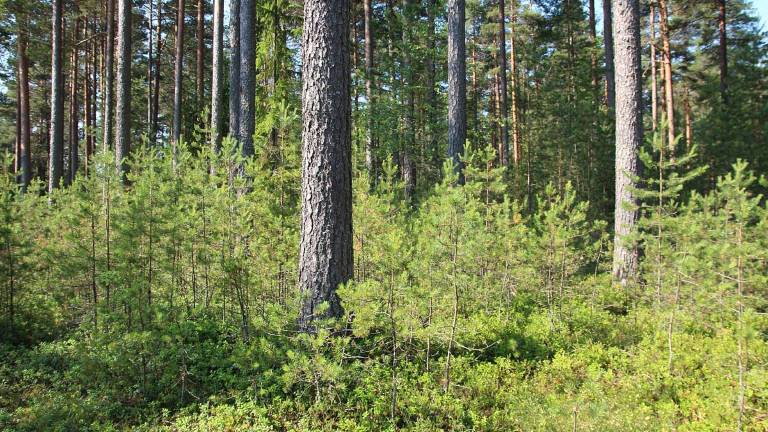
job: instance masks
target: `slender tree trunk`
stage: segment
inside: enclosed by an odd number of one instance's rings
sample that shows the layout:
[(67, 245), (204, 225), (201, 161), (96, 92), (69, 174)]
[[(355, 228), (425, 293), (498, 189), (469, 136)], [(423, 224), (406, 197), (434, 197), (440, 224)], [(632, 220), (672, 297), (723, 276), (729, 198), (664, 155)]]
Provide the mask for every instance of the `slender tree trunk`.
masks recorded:
[[(67, 177), (67, 183), (71, 184), (75, 179), (79, 163), (79, 112), (78, 89), (79, 61), (80, 53), (78, 42), (80, 34), (80, 18), (75, 18), (74, 28), (72, 38), (72, 48), (70, 66), (71, 67), (69, 107), (69, 171)], [(77, 9), (77, 4), (74, 8)]]
[(49, 180), (48, 189), (49, 193), (59, 186), (63, 172), (64, 134), (64, 113), (62, 59), (62, 53), (63, 49), (62, 42), (63, 10), (62, 6), (63, 0), (53, 0), (52, 5), (53, 9), (52, 24), (52, 48), (51, 73), (50, 134), (49, 157)]
[(670, 153), (670, 158), (674, 158), (675, 150), (675, 135), (674, 108), (674, 99), (672, 75), (672, 66), (670, 39), (668, 20), (668, 11), (667, 0), (659, 0), (658, 6), (659, 6), (662, 47), (662, 63), (664, 74), (664, 86), (666, 105), (666, 115), (668, 136), (667, 139), (668, 148)]
[(160, 62), (162, 50), (162, 40), (161, 36), (162, 24), (162, 0), (157, 0), (157, 5), (156, 9), (157, 19), (155, 34), (156, 43), (153, 88), (152, 114), (150, 134), (150, 139), (153, 141), (157, 140), (159, 112), (160, 77), (161, 73)]
[(466, 140), (466, 79), (465, 16), (465, 0), (448, 0), (448, 16), (447, 20), (448, 38), (448, 157), (452, 159), (456, 172), (459, 176), (459, 183), (463, 185), (463, 164), (461, 160), (464, 153), (464, 144)]
[(105, 150), (112, 148), (112, 139), (114, 138), (113, 127), (113, 108), (114, 94), (114, 43), (115, 39), (114, 20), (114, 4), (115, 0), (106, 0), (106, 41), (104, 51), (104, 80), (103, 103), (103, 132), (102, 145)]
[(197, 41), (196, 54), (196, 94), (198, 115), (202, 115), (203, 106), (205, 102), (204, 91), (204, 78), (205, 42), (204, 38), (205, 34), (205, 5), (204, 0), (197, 0), (196, 40)]
[[(299, 266), (299, 286), (304, 296), (298, 324), (305, 331), (314, 331), (314, 319), (328, 316), (339, 317), (343, 312), (335, 288), (351, 279), (353, 271), (352, 227), (350, 84), (349, 45), (349, 0), (307, 0), (304, 4), (304, 15), (302, 65), (303, 86), (302, 93), (303, 122), (302, 147), (302, 215)], [(328, 308), (320, 315), (317, 309), (324, 302)]]
[(224, 27), (223, 23), (224, 13), (223, 0), (214, 0), (213, 23), (213, 47), (212, 57), (211, 104), (211, 143), (213, 151), (217, 153), (220, 150), (223, 130), (223, 88), (222, 84), (223, 78), (223, 37)]
[[(242, 155), (246, 157), (253, 156), (254, 152), (253, 136), (255, 124), (255, 51), (256, 47), (255, 40), (255, 0), (241, 0), (240, 5), (240, 103), (239, 124), (240, 128), (239, 135), (242, 146)], [(345, 33), (343, 37), (348, 38), (350, 33)]]
[[(413, 154), (415, 147), (416, 135), (414, 119), (415, 115), (415, 100), (413, 86), (413, 72), (411, 55), (407, 48), (402, 57), (403, 62), (401, 74), (406, 98), (406, 111), (404, 117), (404, 136), (402, 149), (402, 167), (404, 186), (404, 190), (406, 199), (411, 200), (415, 192), (416, 184), (416, 167), (413, 158)], [(410, 0), (403, 0), (402, 5), (403, 20), (402, 39), (403, 47), (410, 47), (411, 8), (411, 4)]]
[(690, 151), (692, 144), (692, 117), (690, 99), (690, 90), (686, 88), (684, 104), (685, 137), (686, 143), (686, 150)]
[(615, 108), (615, 90), (614, 51), (613, 22), (612, 3), (616, 0), (603, 0), (603, 13), (604, 33), (605, 55), (606, 95), (606, 102), (609, 112), (612, 113)]
[(125, 175), (127, 171), (126, 161), (131, 151), (131, 73), (132, 55), (131, 38), (132, 28), (131, 24), (132, 18), (132, 0), (118, 0), (117, 71), (116, 81), (117, 85), (115, 133), (116, 137), (115, 144), (115, 151), (117, 168), (122, 181), (126, 182)]
[(230, 55), (229, 78), (229, 135), (234, 139), (239, 140), (239, 136), (240, 82), (240, 0), (230, 0), (230, 20), (229, 24), (230, 34)]
[(649, 14), (649, 28), (650, 50), (651, 97), (652, 129), (653, 133), (657, 130), (658, 124), (658, 85), (657, 80), (656, 49), (656, 6), (654, 1), (650, 1), (649, 5), (650, 9)]
[(511, 118), (512, 136), (513, 144), (512, 148), (513, 152), (513, 162), (516, 167), (519, 163), (521, 158), (521, 151), (520, 132), (518, 116), (517, 89), (517, 66), (515, 44), (515, 34), (516, 8), (514, 0), (511, 3), (512, 12), (510, 16), (510, 28), (511, 32), (510, 37), (510, 61), (511, 91), (510, 97), (511, 105)]
[(184, 32), (184, 24), (185, 0), (177, 0), (177, 7), (176, 31), (175, 52), (174, 81), (173, 129), (172, 149), (173, 165), (176, 166), (178, 155), (178, 145), (182, 135), (182, 86), (183, 58), (184, 50), (183, 46)]
[(615, 110), (616, 118), (615, 127), (616, 147), (615, 170), (616, 182), (615, 205), (615, 238), (613, 264), (613, 278), (624, 286), (637, 278), (638, 252), (635, 246), (628, 244), (627, 236), (634, 231), (638, 216), (634, 178), (640, 175), (638, 152), (643, 140), (642, 111), (641, 66), (640, 56), (639, 0), (613, 0), (613, 27), (615, 36), (616, 58), (616, 101)]
[(147, 48), (148, 52), (147, 71), (147, 116), (148, 139), (151, 145), (154, 144), (153, 127), (153, 93), (154, 89), (153, 84), (153, 68), (154, 64), (153, 60), (154, 56), (153, 49), (153, 28), (152, 24), (154, 8), (153, 0), (149, 0), (148, 3), (147, 31), (148, 39)]
[(93, 55), (89, 41), (89, 20), (86, 16), (84, 20), (84, 33), (83, 38), (85, 45), (84, 63), (83, 88), (84, 99), (83, 103), (84, 107), (84, 135), (85, 140), (84, 157), (84, 170), (86, 175), (88, 174), (90, 159), (92, 155), (92, 129), (91, 125), (92, 115), (92, 99), (93, 97), (91, 75), (92, 55)]
[(20, 30), (18, 37), (17, 55), (18, 63), (18, 97), (19, 115), (17, 119), (19, 130), (19, 147), (17, 155), (18, 171), (22, 190), (25, 191), (31, 180), (30, 151), (30, 138), (31, 134), (30, 119), (29, 67), (29, 60), (27, 54), (27, 48), (28, 42), (27, 37), (26, 16), (19, 19)]
[(590, 53), (591, 65), (591, 83), (593, 88), (597, 90), (598, 84), (597, 59), (594, 50), (596, 43), (596, 39), (597, 35), (596, 30), (596, 17), (595, 0), (588, 0), (588, 17), (589, 33), (590, 47), (593, 51)]
[(436, 0), (427, 0), (427, 55), (426, 59), (427, 91), (426, 95), (427, 99), (426, 115), (427, 119), (428, 136), (427, 143), (431, 157), (435, 159), (434, 162), (438, 162), (442, 159), (441, 152), (438, 148), (438, 142), (435, 130), (435, 126), (434, 115), (437, 109), (436, 75), (435, 54), (435, 16)]
[(727, 32), (726, 9), (726, 0), (717, 0), (718, 4), (718, 19), (719, 41), (719, 51), (720, 92), (722, 103), (727, 106), (728, 101), (727, 88), (727, 77), (728, 73), (727, 68)]
[(365, 49), (365, 83), (367, 108), (366, 145), (366, 167), (373, 183), (376, 177), (375, 146), (374, 130), (375, 108), (373, 90), (375, 85), (373, 67), (374, 67), (373, 48), (374, 38), (372, 16), (372, 0), (364, 0), (364, 27)]
[(506, 13), (504, 0), (499, 0), (499, 27), (498, 31), (499, 41), (499, 65), (500, 71), (499, 75), (500, 79), (500, 109), (502, 133), (501, 135), (502, 141), (502, 152), (500, 156), (500, 161), (503, 166), (509, 167), (509, 136), (508, 113), (507, 71), (506, 50)]

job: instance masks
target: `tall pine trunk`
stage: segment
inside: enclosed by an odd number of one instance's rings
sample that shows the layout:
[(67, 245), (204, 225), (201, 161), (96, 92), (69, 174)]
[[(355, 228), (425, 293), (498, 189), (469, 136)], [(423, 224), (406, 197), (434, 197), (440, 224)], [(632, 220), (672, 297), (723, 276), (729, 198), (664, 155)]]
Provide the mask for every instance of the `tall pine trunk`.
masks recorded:
[(19, 21), (19, 33), (17, 42), (18, 76), (18, 98), (19, 114), (18, 118), (19, 136), (19, 144), (17, 158), (19, 179), (23, 190), (25, 191), (31, 180), (30, 147), (30, 138), (31, 134), (30, 119), (29, 67), (29, 59), (27, 53), (28, 40), (26, 22), (26, 17), (17, 18)]
[(105, 150), (112, 148), (112, 141), (114, 137), (113, 127), (114, 105), (114, 46), (115, 40), (114, 19), (114, 4), (115, 0), (106, 0), (106, 28), (104, 54), (104, 72), (103, 111), (103, 130), (102, 146)]
[[(79, 163), (79, 112), (78, 89), (79, 67), (79, 59), (80, 55), (78, 42), (81, 19), (75, 18), (74, 29), (72, 35), (72, 47), (70, 65), (70, 79), (69, 84), (70, 88), (69, 101), (69, 169), (66, 179), (68, 184), (71, 184), (75, 179)], [(75, 3), (75, 8), (77, 11), (77, 6)]]
[[(336, 289), (351, 278), (353, 270), (352, 225), (351, 146), (349, 31), (349, 0), (307, 0), (304, 4), (304, 15), (302, 65), (303, 82), (302, 91), (303, 132), (302, 137), (302, 192), (301, 237), (299, 260), (299, 284), (303, 297), (299, 320), (301, 330), (314, 331), (314, 320), (324, 317), (340, 317), (343, 312)], [(318, 310), (322, 303), (328, 305), (321, 314)]]
[(448, 157), (452, 159), (455, 171), (459, 176), (459, 183), (463, 183), (463, 172), (461, 159), (464, 153), (464, 146), (466, 139), (466, 78), (465, 15), (465, 0), (448, 0), (448, 17), (447, 21), (448, 39)]
[(372, 16), (372, 0), (364, 0), (364, 17), (365, 61), (365, 85), (367, 109), (366, 142), (365, 152), (366, 160), (366, 167), (370, 176), (372, 181), (375, 181), (376, 174), (375, 149), (374, 127), (375, 109), (373, 90), (375, 85), (373, 68), (374, 64), (373, 51), (374, 53), (374, 40)]
[(650, 63), (651, 85), (651, 98), (652, 130), (655, 132), (658, 126), (658, 93), (657, 70), (656, 37), (656, 6), (654, 1), (651, 1), (649, 5), (650, 9), (649, 14), (649, 29), (650, 51)]
[(211, 144), (214, 152), (218, 152), (221, 145), (223, 125), (223, 88), (222, 84), (223, 78), (223, 34), (224, 28), (223, 21), (224, 15), (223, 0), (214, 0), (213, 22), (212, 67), (211, 92)]
[(53, 12), (52, 18), (51, 77), (50, 128), (49, 159), (49, 176), (48, 189), (49, 193), (59, 186), (63, 172), (64, 144), (64, 110), (62, 65), (63, 61), (62, 54), (63, 48), (62, 44), (63, 18), (63, 0), (53, 0), (52, 4)]
[(725, 0), (718, 0), (718, 20), (719, 42), (719, 62), (720, 84), (720, 93), (722, 102), (724, 105), (728, 103), (727, 90), (727, 77), (728, 73), (727, 68), (727, 33), (726, 10), (726, 4)]
[(177, 0), (177, 7), (176, 31), (175, 52), (174, 79), (173, 125), (172, 152), (174, 168), (176, 164), (178, 156), (178, 145), (182, 135), (182, 90), (183, 52), (185, 0)]
[(125, 184), (127, 168), (126, 162), (131, 150), (131, 72), (132, 58), (131, 37), (132, 29), (131, 25), (132, 19), (132, 0), (118, 0), (117, 56), (116, 93), (115, 146), (116, 165), (121, 179)]
[(639, 0), (613, 0), (613, 25), (616, 51), (615, 64), (616, 89), (615, 122), (616, 151), (615, 164), (615, 232), (613, 266), (613, 279), (623, 285), (636, 280), (638, 267), (638, 252), (635, 246), (628, 243), (628, 236), (634, 231), (638, 216), (635, 178), (641, 174), (638, 153), (643, 140), (641, 69), (641, 54), (639, 20)]
[(667, 0), (659, 0), (660, 23), (662, 44), (662, 65), (664, 77), (665, 109), (668, 136), (667, 143), (671, 158), (674, 158), (675, 150), (675, 130), (674, 107), (674, 99), (672, 75), (672, 67), (670, 35), (668, 20), (668, 11)]
[[(253, 156), (255, 151), (253, 141), (253, 136), (255, 124), (255, 53), (256, 46), (255, 41), (255, 9), (256, 5), (254, 0), (240, 0), (240, 91), (239, 136), (242, 147), (242, 155), (246, 157)], [(344, 37), (349, 37), (347, 32)]]
[(605, 67), (606, 87), (605, 91), (606, 99), (606, 103), (609, 113), (613, 112), (615, 107), (615, 82), (614, 59), (614, 47), (612, 2), (615, 0), (603, 0), (603, 13), (605, 56)]
[(521, 158), (521, 150), (519, 118), (517, 83), (517, 65), (515, 45), (515, 32), (516, 28), (515, 23), (517, 14), (516, 9), (515, 0), (512, 0), (511, 4), (512, 12), (510, 19), (510, 63), (511, 89), (510, 93), (511, 111), (512, 145), (512, 154), (513, 162), (516, 167), (519, 163)]
[(159, 111), (160, 78), (161, 74), (160, 61), (161, 57), (162, 43), (161, 33), (162, 29), (162, 0), (157, 0), (156, 15), (157, 13), (157, 21), (155, 31), (156, 46), (155, 51), (155, 58), (153, 87), (152, 114), (150, 133), (150, 140), (153, 141), (157, 139)]
[(196, 48), (196, 96), (198, 113), (195, 115), (202, 115), (201, 111), (205, 102), (204, 93), (204, 80), (205, 34), (204, 19), (205, 5), (204, 0), (197, 0), (196, 40), (197, 43)]
[(235, 139), (239, 139), (240, 81), (240, 13), (240, 0), (230, 0), (230, 19), (229, 23), (230, 37), (230, 54), (229, 77), (229, 135)]
[(506, 21), (505, 0), (499, 0), (499, 27), (498, 31), (500, 80), (500, 96), (501, 122), (502, 132), (501, 136), (502, 140), (502, 153), (500, 156), (500, 161), (503, 166), (509, 166), (509, 150), (510, 152), (509, 139), (508, 110), (507, 73), (506, 48)]

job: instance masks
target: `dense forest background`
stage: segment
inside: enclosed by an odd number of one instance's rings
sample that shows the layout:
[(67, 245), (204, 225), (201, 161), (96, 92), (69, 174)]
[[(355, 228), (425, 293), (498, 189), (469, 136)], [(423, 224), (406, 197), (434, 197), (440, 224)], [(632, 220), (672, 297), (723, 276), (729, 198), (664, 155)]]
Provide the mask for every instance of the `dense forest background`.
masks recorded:
[[(466, 0), (312, 0), (0, 0), (0, 341), (0, 430), (608, 430), (768, 431), (768, 213), (764, 196), (768, 163), (768, 39), (751, 2), (743, 0)], [(307, 95), (315, 78), (307, 73), (305, 17), (317, 3), (348, 8), (347, 63), (330, 61), (328, 69), (349, 67), (349, 114), (339, 104), (340, 124), (350, 124), (353, 261), (349, 281), (337, 287), (339, 303), (322, 304), (311, 327), (306, 325), (302, 287), (302, 139), (307, 140)], [(634, 156), (642, 168), (631, 174), (634, 203), (616, 203), (617, 116), (614, 65), (628, 55), (610, 22), (612, 6), (636, 5), (639, 18), (642, 144)], [(616, 280), (614, 245), (639, 251), (639, 263), (628, 279)], [(636, 226), (617, 244), (613, 213), (627, 210), (637, 215)], [(454, 56), (455, 49), (456, 9), (464, 12), (465, 56)], [(454, 113), (465, 116), (465, 150), (455, 148)], [(466, 104), (452, 100), (457, 70), (466, 86)]]

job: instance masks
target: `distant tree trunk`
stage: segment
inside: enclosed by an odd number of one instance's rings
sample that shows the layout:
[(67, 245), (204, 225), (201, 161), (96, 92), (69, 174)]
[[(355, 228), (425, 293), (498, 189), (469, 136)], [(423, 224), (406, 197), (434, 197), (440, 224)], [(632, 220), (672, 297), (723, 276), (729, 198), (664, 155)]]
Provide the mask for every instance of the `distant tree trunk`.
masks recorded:
[(18, 171), (21, 187), (24, 192), (31, 181), (30, 146), (30, 138), (31, 134), (30, 119), (29, 67), (29, 60), (27, 55), (28, 35), (27, 37), (26, 17), (17, 18), (19, 21), (19, 30), (17, 51), (18, 67), (18, 99), (19, 115), (17, 119), (19, 130), (19, 146), (17, 155)]
[[(588, 0), (588, 16), (590, 48), (595, 48), (596, 42), (596, 17), (595, 0)], [(598, 85), (597, 64), (597, 60), (594, 51), (590, 54), (591, 60), (591, 83), (593, 88), (597, 89)]]
[(224, 11), (223, 4), (225, 0), (214, 0), (213, 23), (213, 38), (211, 94), (211, 143), (213, 151), (217, 153), (220, 149), (221, 145), (223, 125), (223, 88), (222, 84), (223, 74), (223, 35), (224, 27), (223, 23)]
[(722, 102), (724, 105), (728, 103), (727, 86), (727, 34), (726, 7), (726, 0), (718, 0), (718, 18), (719, 40), (719, 51), (720, 85), (720, 93)]
[(649, 28), (650, 50), (651, 94), (652, 131), (655, 132), (658, 126), (658, 85), (657, 80), (656, 49), (656, 25), (655, 21), (656, 17), (655, 2), (651, 0), (649, 4), (650, 9), (649, 14)]
[(125, 175), (127, 171), (126, 160), (131, 150), (131, 73), (132, 55), (131, 40), (132, 0), (118, 0), (117, 71), (116, 119), (115, 124), (116, 131), (115, 150), (117, 168), (122, 181), (126, 181)]
[(426, 100), (427, 104), (426, 111), (428, 134), (427, 145), (432, 158), (438, 158), (433, 162), (439, 162), (442, 153), (438, 148), (438, 142), (435, 130), (434, 114), (437, 108), (436, 76), (435, 53), (435, 16), (436, 0), (427, 0), (427, 52), (426, 63), (427, 87)]
[(662, 49), (662, 55), (663, 59), (662, 63), (664, 74), (664, 82), (666, 115), (668, 136), (667, 141), (668, 147), (670, 154), (670, 158), (674, 158), (675, 150), (675, 135), (674, 108), (674, 99), (672, 75), (672, 66), (670, 36), (668, 21), (668, 13), (667, 0), (659, 0), (660, 25), (661, 29)]
[(182, 92), (183, 52), (185, 0), (177, 0), (177, 7), (176, 32), (174, 78), (174, 94), (173, 117), (173, 130), (172, 149), (173, 165), (176, 166), (178, 155), (178, 145), (182, 135)]
[[(80, 54), (78, 42), (81, 20), (76, 17), (72, 37), (72, 48), (70, 66), (71, 70), (69, 83), (70, 87), (69, 108), (69, 171), (67, 177), (67, 184), (71, 184), (75, 179), (79, 163), (79, 112), (78, 89), (79, 61)], [(76, 3), (74, 8), (77, 9)]]
[[(336, 289), (351, 278), (353, 270), (352, 224), (351, 145), (349, 39), (349, 0), (307, 0), (304, 4), (304, 15), (302, 65), (303, 86), (302, 91), (303, 124), (302, 145), (302, 215), (299, 266), (299, 286), (304, 296), (299, 317), (300, 328), (305, 331), (314, 331), (314, 320), (325, 317), (340, 317), (343, 312)], [(318, 309), (324, 302), (328, 308), (319, 314)]]
[(690, 91), (687, 87), (686, 90), (684, 104), (685, 137), (686, 143), (686, 150), (690, 151), (692, 144), (692, 117), (690, 99)]
[(83, 39), (86, 44), (84, 50), (84, 64), (83, 89), (84, 99), (83, 103), (84, 107), (84, 135), (85, 140), (84, 157), (84, 170), (86, 175), (88, 174), (90, 159), (92, 155), (93, 141), (93, 130), (91, 125), (92, 117), (92, 100), (93, 96), (92, 87), (91, 74), (92, 56), (96, 54), (91, 49), (92, 45), (88, 43), (89, 39), (89, 26), (90, 22), (87, 16), (84, 20), (84, 32)]
[[(416, 136), (414, 117), (415, 117), (415, 103), (412, 61), (410, 51), (406, 48), (402, 56), (402, 69), (401, 73), (406, 99), (405, 103), (406, 107), (404, 118), (404, 136), (402, 148), (402, 169), (404, 185), (404, 191), (406, 199), (411, 200), (414, 196), (416, 185), (416, 168), (413, 156), (415, 146)], [(410, 0), (402, 0), (402, 7), (403, 18), (402, 41), (403, 47), (409, 47), (410, 45), (411, 17), (411, 5)]]
[(154, 142), (157, 138), (158, 129), (159, 109), (160, 77), (161, 73), (160, 63), (162, 46), (161, 30), (162, 28), (162, 0), (157, 0), (157, 5), (156, 9), (157, 19), (155, 34), (156, 42), (153, 89), (152, 114), (150, 134), (150, 139)]
[(452, 159), (456, 172), (459, 176), (459, 183), (463, 185), (463, 165), (461, 158), (464, 153), (464, 144), (466, 140), (466, 91), (465, 4), (465, 0), (448, 0), (448, 16), (447, 20), (448, 40), (448, 157)]
[(49, 171), (49, 180), (48, 189), (49, 193), (59, 186), (63, 172), (64, 142), (64, 113), (62, 59), (62, 52), (63, 0), (52, 0), (52, 6), (53, 10), (52, 23), (51, 96), (50, 110), (51, 114), (50, 119)]
[(205, 17), (204, 19), (205, 5), (204, 0), (197, 0), (196, 40), (197, 44), (196, 51), (196, 85), (197, 115), (202, 115), (201, 111), (202, 111), (205, 99), (204, 94), (204, 68), (205, 42), (204, 38), (205, 34)]
[(643, 140), (641, 69), (641, 56), (639, 21), (639, 0), (614, 0), (613, 21), (616, 49), (616, 116), (615, 127), (616, 147), (615, 170), (616, 181), (615, 212), (615, 238), (613, 264), (613, 279), (623, 285), (636, 280), (638, 263), (638, 250), (628, 243), (627, 237), (634, 230), (638, 217), (634, 178), (640, 175), (638, 152)]
[(509, 166), (509, 137), (508, 114), (507, 72), (506, 49), (506, 13), (504, 0), (499, 0), (499, 28), (498, 30), (499, 42), (500, 93), (501, 124), (502, 130), (502, 153), (500, 156), (500, 161), (503, 166)]
[(113, 127), (113, 114), (114, 109), (113, 105), (114, 97), (114, 42), (115, 38), (114, 21), (114, 4), (115, 0), (106, 0), (106, 41), (104, 51), (104, 80), (103, 103), (103, 132), (102, 145), (105, 150), (112, 148), (112, 139), (114, 138)]
[(377, 175), (376, 171), (375, 152), (374, 123), (375, 111), (373, 89), (375, 85), (373, 67), (374, 67), (373, 48), (374, 38), (372, 16), (372, 0), (364, 0), (364, 27), (365, 49), (365, 82), (367, 110), (366, 143), (366, 167), (373, 182)]
[[(240, 5), (240, 104), (239, 123), (240, 127), (239, 136), (242, 146), (242, 155), (246, 157), (253, 156), (254, 152), (253, 136), (255, 124), (255, 51), (256, 47), (255, 40), (255, 0), (241, 0)], [(349, 34), (345, 33), (347, 39)]]
[(612, 3), (615, 0), (603, 0), (603, 13), (604, 33), (605, 55), (606, 95), (606, 103), (610, 114), (615, 110), (615, 93), (614, 48)]
[(229, 78), (229, 135), (239, 141), (240, 80), (240, 0), (230, 0), (230, 20), (229, 24), (230, 34), (230, 55)]
[(511, 30), (510, 39), (510, 61), (511, 91), (510, 97), (511, 105), (511, 114), (512, 120), (511, 125), (512, 129), (513, 151), (513, 162), (516, 167), (519, 163), (521, 158), (521, 152), (520, 133), (518, 115), (519, 111), (517, 101), (517, 66), (515, 44), (515, 27), (516, 15), (515, 2), (513, 0), (511, 4), (512, 12), (510, 19), (511, 23), (510, 30)]

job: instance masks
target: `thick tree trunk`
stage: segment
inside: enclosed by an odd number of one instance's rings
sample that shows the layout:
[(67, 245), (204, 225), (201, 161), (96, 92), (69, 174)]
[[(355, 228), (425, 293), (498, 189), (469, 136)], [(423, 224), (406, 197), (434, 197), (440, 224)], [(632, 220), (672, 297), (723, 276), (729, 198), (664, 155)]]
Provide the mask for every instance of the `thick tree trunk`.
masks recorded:
[(79, 58), (80, 55), (78, 42), (80, 27), (80, 19), (76, 17), (72, 37), (72, 48), (70, 64), (70, 76), (69, 85), (70, 85), (69, 104), (69, 171), (67, 175), (67, 184), (71, 184), (75, 179), (79, 163), (79, 109), (78, 92)]
[(615, 110), (616, 118), (615, 127), (616, 147), (615, 170), (616, 181), (615, 204), (615, 236), (613, 266), (613, 278), (623, 285), (636, 280), (638, 263), (638, 252), (635, 246), (628, 244), (627, 236), (634, 230), (638, 217), (634, 178), (640, 175), (638, 152), (643, 140), (641, 69), (641, 56), (639, 21), (639, 0), (614, 0), (613, 20), (616, 54), (616, 101)]
[(29, 67), (29, 60), (27, 54), (27, 35), (26, 22), (23, 17), (20, 21), (20, 29), (18, 37), (17, 55), (18, 63), (18, 97), (19, 115), (17, 119), (19, 127), (19, 146), (17, 155), (19, 180), (23, 191), (25, 191), (31, 180), (30, 147), (30, 138), (31, 134), (30, 119)]
[(229, 77), (229, 135), (239, 141), (240, 80), (240, 0), (230, 0), (230, 19), (229, 23), (230, 35), (230, 54)]
[[(253, 136), (255, 124), (255, 51), (256, 47), (255, 40), (255, 0), (241, 0), (240, 5), (240, 92), (239, 135), (242, 146), (242, 155), (246, 157), (253, 156), (254, 152)], [(348, 38), (348, 32), (344, 36)]]
[(196, 40), (197, 44), (196, 49), (196, 95), (198, 115), (202, 115), (202, 111), (205, 99), (204, 94), (204, 61), (205, 51), (204, 28), (205, 20), (204, 16), (205, 8), (204, 0), (197, 0)]
[(615, 87), (614, 54), (614, 48), (612, 3), (615, 0), (603, 0), (603, 12), (604, 34), (605, 55), (606, 97), (606, 104), (610, 113), (614, 112), (615, 104)]
[[(352, 227), (350, 85), (349, 44), (348, 32), (349, 18), (349, 0), (307, 0), (304, 4), (304, 15), (302, 65), (303, 80), (302, 97), (303, 118), (302, 151), (302, 215), (299, 266), (299, 283), (303, 298), (299, 320), (300, 328), (305, 331), (314, 331), (314, 320), (323, 317), (340, 317), (343, 311), (335, 288), (351, 279), (353, 270)], [(327, 306), (321, 314), (318, 310), (324, 302)]]
[(502, 152), (500, 156), (500, 161), (503, 166), (509, 166), (509, 153), (510, 149), (509, 144), (508, 106), (507, 77), (506, 44), (506, 17), (505, 4), (504, 0), (499, 0), (499, 19), (498, 40), (499, 46), (500, 90), (501, 127), (502, 131), (501, 137), (502, 141)]
[(452, 159), (455, 171), (459, 176), (459, 183), (463, 183), (463, 165), (461, 159), (464, 153), (464, 146), (466, 139), (466, 81), (465, 16), (465, 0), (448, 0), (448, 17), (447, 21), (448, 39), (448, 157)]
[(662, 64), (664, 75), (664, 84), (667, 130), (668, 134), (667, 143), (671, 158), (674, 158), (675, 150), (674, 92), (673, 91), (671, 50), (668, 20), (668, 13), (667, 0), (659, 0), (660, 25), (661, 29), (662, 49)]
[(131, 151), (131, 75), (132, 53), (131, 42), (132, 0), (118, 0), (117, 70), (116, 79), (117, 86), (115, 132), (115, 152), (117, 169), (122, 181), (126, 181), (125, 175), (127, 171), (126, 161)]
[(63, 172), (64, 144), (64, 113), (62, 59), (62, 53), (63, 49), (62, 40), (63, 10), (63, 0), (53, 0), (52, 6), (53, 10), (52, 23), (51, 74), (50, 133), (49, 156), (49, 178), (48, 189), (49, 193), (59, 186)]
[(184, 24), (185, 0), (177, 0), (177, 7), (176, 31), (175, 52), (174, 81), (173, 129), (172, 148), (173, 165), (176, 166), (178, 154), (178, 145), (182, 135), (182, 88), (183, 56), (184, 50), (183, 46), (184, 32)]
[(211, 94), (211, 143), (213, 151), (217, 153), (220, 150), (223, 130), (223, 43), (223, 37), (224, 27), (223, 23), (224, 13), (223, 0), (214, 0), (213, 23), (213, 38)]
[(375, 149), (374, 127), (375, 109), (373, 90), (375, 84), (373, 68), (374, 66), (373, 49), (374, 37), (372, 25), (372, 0), (364, 0), (364, 27), (365, 49), (365, 83), (367, 110), (366, 141), (366, 167), (370, 176), (372, 181), (375, 181), (376, 174)]
[(103, 103), (103, 130), (102, 146), (106, 150), (112, 148), (112, 141), (114, 137), (113, 128), (113, 123), (114, 109), (113, 105), (114, 99), (114, 48), (115, 35), (114, 24), (114, 4), (115, 0), (106, 0), (106, 27), (104, 55), (104, 80)]
[(726, 0), (718, 0), (718, 19), (719, 41), (719, 51), (720, 93), (722, 102), (724, 105), (728, 103), (727, 86), (727, 34), (726, 9)]

